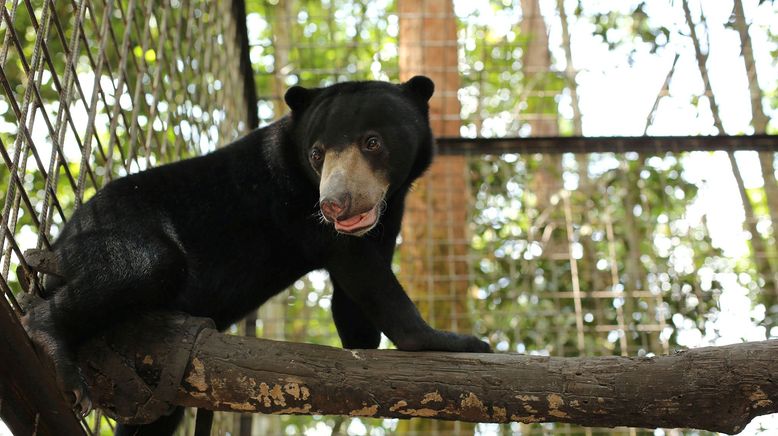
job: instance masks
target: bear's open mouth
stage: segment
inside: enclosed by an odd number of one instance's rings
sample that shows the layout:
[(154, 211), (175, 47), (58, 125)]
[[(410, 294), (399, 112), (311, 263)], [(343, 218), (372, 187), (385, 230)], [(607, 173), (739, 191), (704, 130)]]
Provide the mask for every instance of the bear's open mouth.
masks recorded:
[(370, 211), (355, 215), (346, 219), (340, 220), (335, 220), (334, 223), (335, 229), (339, 232), (349, 234), (357, 234), (365, 232), (371, 228), (376, 222), (378, 217), (377, 206), (374, 206)]

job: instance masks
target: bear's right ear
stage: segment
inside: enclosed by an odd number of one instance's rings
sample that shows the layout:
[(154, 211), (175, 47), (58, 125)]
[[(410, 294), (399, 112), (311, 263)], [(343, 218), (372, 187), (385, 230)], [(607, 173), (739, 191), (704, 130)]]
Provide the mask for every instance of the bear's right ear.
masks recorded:
[(317, 93), (317, 89), (307, 89), (301, 86), (293, 86), (287, 90), (284, 96), (284, 99), (286, 103), (293, 112), (303, 112), (311, 102)]
[(434, 92), (434, 84), (432, 80), (425, 76), (418, 75), (411, 78), (406, 82), (401, 85), (413, 95), (422, 101), (425, 102), (429, 101)]

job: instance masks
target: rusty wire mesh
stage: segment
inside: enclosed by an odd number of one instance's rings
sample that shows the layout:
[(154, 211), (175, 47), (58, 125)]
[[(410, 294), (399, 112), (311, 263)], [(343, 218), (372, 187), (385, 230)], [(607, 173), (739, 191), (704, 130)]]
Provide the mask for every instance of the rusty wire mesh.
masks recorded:
[[(190, 0), (59, 1), (47, 0), (3, 0), (0, 21), (0, 150), (2, 157), (0, 184), (3, 190), (2, 217), (0, 228), (0, 284), (4, 297), (2, 304), (10, 304), (20, 313), (17, 297), (33, 289), (21, 289), (17, 270), (31, 277), (30, 287), (37, 286), (37, 277), (26, 267), (21, 253), (28, 248), (48, 248), (73, 210), (113, 178), (158, 165), (207, 152), (240, 136), (248, 127), (248, 114), (255, 104), (245, 100), (236, 22), (231, 3)], [(99, 434), (100, 418), (91, 417), (92, 431)]]

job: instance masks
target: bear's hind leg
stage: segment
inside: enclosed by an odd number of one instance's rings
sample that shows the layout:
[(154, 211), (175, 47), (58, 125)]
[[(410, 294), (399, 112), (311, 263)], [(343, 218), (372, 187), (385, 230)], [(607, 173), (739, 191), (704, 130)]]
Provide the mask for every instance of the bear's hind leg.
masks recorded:
[(91, 406), (84, 383), (76, 363), (77, 348), (87, 339), (103, 331), (113, 323), (125, 318), (133, 311), (163, 308), (184, 285), (186, 270), (184, 255), (176, 243), (164, 237), (147, 236), (143, 240), (137, 235), (106, 233), (108, 234), (91, 234), (71, 239), (56, 247), (63, 279), (56, 290), (47, 290), (50, 299), (37, 301), (22, 319), (24, 325), (34, 343), (52, 358), (60, 387), (67, 400), (81, 413), (87, 412)]
[(36, 304), (31, 307), (22, 319), (22, 323), (31, 339), (38, 349), (50, 357), (54, 367), (59, 388), (76, 413), (84, 414), (91, 410), (91, 402), (87, 394), (86, 387), (79, 372), (73, 350), (68, 341), (63, 340), (58, 333), (51, 313), (52, 307), (52, 300), (38, 300)]

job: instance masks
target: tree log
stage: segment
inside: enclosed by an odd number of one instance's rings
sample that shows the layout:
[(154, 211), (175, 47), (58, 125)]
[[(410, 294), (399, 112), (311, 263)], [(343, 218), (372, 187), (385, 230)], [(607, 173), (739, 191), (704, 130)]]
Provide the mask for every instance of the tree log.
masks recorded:
[[(648, 358), (604, 357), (559, 358), (508, 354), (469, 354), (383, 350), (346, 350), (322, 346), (225, 335), (214, 330), (201, 318), (167, 314), (149, 317), (97, 339), (83, 348), (80, 357), (95, 403), (126, 423), (154, 420), (153, 412), (137, 413), (137, 409), (154, 403), (157, 416), (167, 410), (159, 405), (185, 405), (215, 410), (275, 414), (313, 414), (395, 418), (419, 417), (476, 422), (567, 422), (588, 426), (678, 427), (737, 433), (754, 417), (778, 411), (778, 340), (688, 350), (667, 356)], [(122, 395), (115, 394), (122, 385)], [(182, 374), (180, 382), (173, 381)]]

